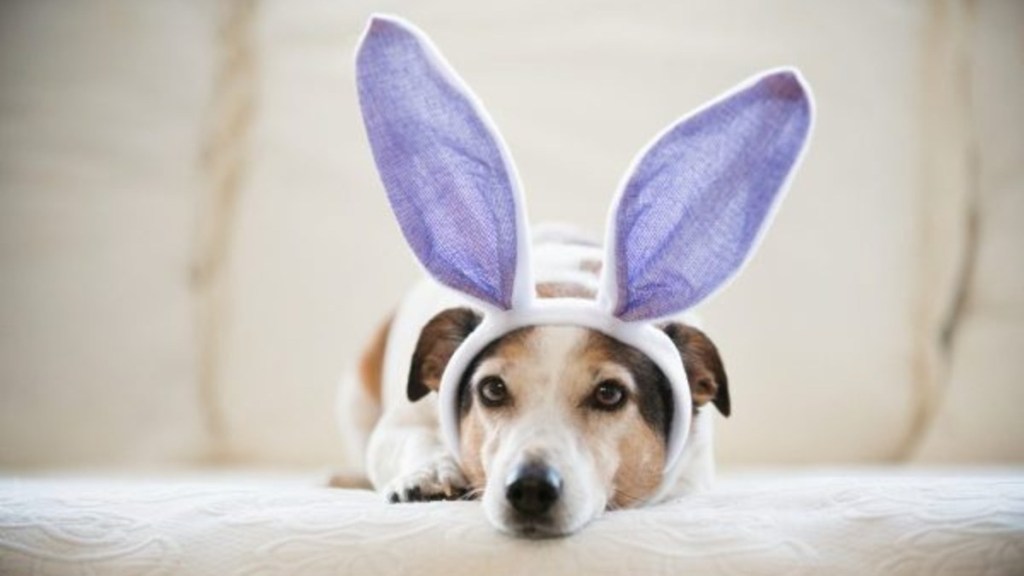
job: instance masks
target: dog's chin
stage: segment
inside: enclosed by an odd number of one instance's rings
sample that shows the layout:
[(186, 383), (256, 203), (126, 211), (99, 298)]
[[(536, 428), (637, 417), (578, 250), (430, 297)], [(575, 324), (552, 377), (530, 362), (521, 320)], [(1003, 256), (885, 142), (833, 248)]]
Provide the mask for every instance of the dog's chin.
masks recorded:
[(540, 539), (557, 538), (567, 536), (576, 531), (565, 527), (559, 526), (555, 523), (545, 519), (514, 519), (505, 523), (498, 528), (506, 533), (517, 537), (531, 539)]

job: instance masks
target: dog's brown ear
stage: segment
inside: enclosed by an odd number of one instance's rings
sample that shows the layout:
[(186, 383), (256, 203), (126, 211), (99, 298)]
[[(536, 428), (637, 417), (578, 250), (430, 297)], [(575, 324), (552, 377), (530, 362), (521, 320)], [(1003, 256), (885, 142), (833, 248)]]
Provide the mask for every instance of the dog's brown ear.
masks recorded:
[(429, 392), (438, 390), (445, 367), (457, 348), (480, 323), (481, 317), (478, 313), (468, 308), (453, 308), (441, 312), (432, 318), (421, 331), (413, 356), (407, 386), (407, 397), (414, 402), (426, 396)]
[(710, 400), (724, 416), (729, 416), (731, 409), (727, 378), (722, 361), (716, 347), (704, 333), (694, 327), (680, 323), (669, 323), (661, 327), (675, 344), (681, 354), (695, 407), (703, 406)]

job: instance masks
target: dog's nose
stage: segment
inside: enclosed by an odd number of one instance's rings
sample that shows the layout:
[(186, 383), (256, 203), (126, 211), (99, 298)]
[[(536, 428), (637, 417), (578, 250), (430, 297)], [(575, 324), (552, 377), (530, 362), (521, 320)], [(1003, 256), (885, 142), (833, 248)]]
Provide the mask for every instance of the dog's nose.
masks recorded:
[(559, 474), (551, 467), (537, 463), (528, 463), (515, 470), (506, 483), (506, 498), (515, 510), (527, 516), (539, 516), (550, 510), (560, 497), (562, 486), (562, 480)]

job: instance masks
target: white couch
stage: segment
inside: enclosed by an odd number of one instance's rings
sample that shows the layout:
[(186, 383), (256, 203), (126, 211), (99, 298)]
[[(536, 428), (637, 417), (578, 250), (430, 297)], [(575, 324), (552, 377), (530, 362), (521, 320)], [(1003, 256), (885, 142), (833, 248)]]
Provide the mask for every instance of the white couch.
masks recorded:
[[(532, 573), (536, 568), (769, 573), (833, 569), (848, 573), (1019, 573), (1024, 565), (1024, 419), (1018, 415), (1024, 400), (1024, 167), (1024, 73), (1019, 46), (1024, 6), (1013, 1), (867, 2), (670, 2), (600, 6), (577, 0), (555, 4), (531, 0), (500, 8), (471, 2), (415, 3), (245, 1), (144, 3), (122, 0), (88, 4), (17, 1), (0, 4), (0, 473), (0, 572), (79, 573), (376, 571), (404, 568)], [(657, 509), (611, 514), (577, 537), (545, 544), (510, 541), (490, 532), (472, 503), (387, 508), (363, 493), (333, 492), (316, 486), (327, 468), (349, 465), (331, 410), (337, 376), (417, 274), (376, 179), (355, 104), (351, 51), (368, 13), (379, 8), (399, 13), (426, 29), (485, 102), (506, 136), (526, 183), (532, 220), (569, 219), (597, 232), (615, 185), (636, 150), (663, 125), (760, 69), (782, 64), (799, 65), (815, 89), (819, 118), (812, 147), (766, 243), (744, 276), (701, 311), (729, 369), (736, 414), (716, 426), (724, 483), (712, 493)], [(282, 479), (255, 472), (220, 476), (222, 468), (309, 470)]]
[(476, 502), (445, 502), (388, 506), (370, 492), (333, 490), (311, 484), (309, 478), (245, 474), (149, 479), (108, 477), (0, 481), (0, 573), (9, 574), (522, 574), (905, 574), (910, 575), (1019, 574), (1024, 563), (1024, 487), (1019, 470), (988, 470), (965, 477), (963, 471), (909, 475), (888, 470), (860, 470), (854, 475), (834, 472), (749, 474), (724, 480), (714, 491), (654, 508), (611, 512), (570, 538), (534, 542), (507, 537), (491, 529)]

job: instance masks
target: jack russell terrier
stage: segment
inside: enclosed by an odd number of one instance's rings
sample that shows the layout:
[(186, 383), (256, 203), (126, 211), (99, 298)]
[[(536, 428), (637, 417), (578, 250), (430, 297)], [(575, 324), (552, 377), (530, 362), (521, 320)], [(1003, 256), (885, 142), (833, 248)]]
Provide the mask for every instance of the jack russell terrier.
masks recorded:
[(402, 232), (429, 276), (413, 290), (367, 346), (358, 378), (344, 380), (339, 395), (339, 420), (353, 453), (363, 457), (369, 482), (392, 503), (479, 497), (488, 520), (502, 531), (531, 538), (571, 534), (608, 509), (639, 506), (676, 498), (709, 485), (714, 474), (710, 404), (727, 417), (731, 411), (728, 381), (718, 350), (687, 312), (732, 279), (753, 253), (777, 208), (811, 131), (812, 109), (809, 91), (797, 71), (785, 68), (764, 73), (670, 126), (642, 151), (624, 179), (611, 209), (603, 247), (568, 228), (547, 226), (530, 233), (517, 174), (505, 146), (482, 106), (422, 32), (397, 18), (373, 16), (359, 44), (356, 61), (359, 101), (375, 161)]

